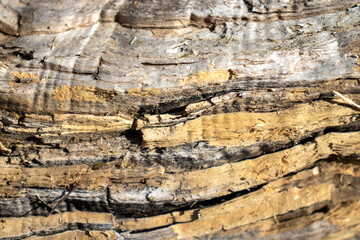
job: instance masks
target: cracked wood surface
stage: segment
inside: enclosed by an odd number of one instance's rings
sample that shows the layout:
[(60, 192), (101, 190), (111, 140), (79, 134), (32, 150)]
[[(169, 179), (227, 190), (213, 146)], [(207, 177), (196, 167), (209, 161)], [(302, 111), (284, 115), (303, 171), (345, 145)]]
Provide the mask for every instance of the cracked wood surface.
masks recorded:
[(2, 0), (0, 4), (0, 239), (7, 239), (256, 239), (357, 239), (360, 235), (360, 191), (359, 187), (360, 125), (359, 110), (332, 92), (339, 92), (356, 103), (360, 104), (360, 27), (360, 1), (287, 0), (267, 1), (263, 0), (157, 1), (138, 0), (74, 1)]

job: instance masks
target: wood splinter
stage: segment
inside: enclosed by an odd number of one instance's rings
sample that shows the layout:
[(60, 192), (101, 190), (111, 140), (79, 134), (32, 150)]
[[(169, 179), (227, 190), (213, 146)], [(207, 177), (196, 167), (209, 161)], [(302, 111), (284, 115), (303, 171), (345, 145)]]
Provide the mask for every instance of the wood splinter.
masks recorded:
[(350, 99), (346, 97), (340, 93), (336, 91), (332, 91), (341, 98), (347, 103), (359, 109), (360, 111), (360, 105), (356, 104), (355, 102)]

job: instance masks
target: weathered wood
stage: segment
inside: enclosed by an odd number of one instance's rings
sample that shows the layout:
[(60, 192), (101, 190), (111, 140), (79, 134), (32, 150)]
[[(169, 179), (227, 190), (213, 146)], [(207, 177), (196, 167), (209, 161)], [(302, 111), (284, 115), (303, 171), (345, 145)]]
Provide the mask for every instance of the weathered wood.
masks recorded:
[(360, 233), (359, 182), (360, 131), (359, 108), (333, 93), (339, 92), (356, 103), (360, 104), (360, 27), (360, 2), (353, 0), (335, 1), (309, 0), (175, 1), (162, 0), (54, 1), (14, 1), (2, 0), (0, 7), (0, 239), (66, 239), (70, 238), (121, 239), (190, 239), (194, 238), (227, 239), (343, 239), (358, 238)]

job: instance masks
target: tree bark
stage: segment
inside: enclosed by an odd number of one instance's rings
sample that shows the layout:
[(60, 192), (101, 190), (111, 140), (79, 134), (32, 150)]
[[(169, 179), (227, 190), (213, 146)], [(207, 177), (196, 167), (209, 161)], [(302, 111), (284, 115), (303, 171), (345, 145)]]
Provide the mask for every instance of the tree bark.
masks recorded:
[(66, 0), (62, 1), (18, 0), (0, 0), (0, 239), (298, 239), (358, 239), (360, 235), (360, 106), (360, 13), (359, 0), (310, 0), (181, 0), (177, 1), (163, 0)]

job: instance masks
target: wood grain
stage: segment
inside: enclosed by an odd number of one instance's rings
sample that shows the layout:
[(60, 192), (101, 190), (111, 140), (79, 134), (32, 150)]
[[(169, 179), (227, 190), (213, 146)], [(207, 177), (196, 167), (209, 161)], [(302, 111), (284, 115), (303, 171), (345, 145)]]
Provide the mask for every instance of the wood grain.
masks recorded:
[(359, 186), (360, 126), (359, 109), (333, 92), (338, 92), (355, 103), (360, 104), (360, 27), (360, 2), (355, 0), (270, 1), (258, 0), (199, 1), (137, 0), (76, 1), (0, 0), (0, 238), (7, 239), (230, 239), (358, 239), (360, 234), (359, 211)]

